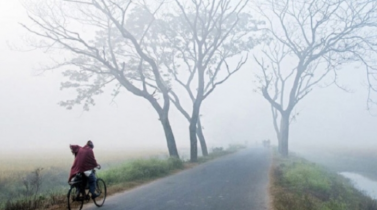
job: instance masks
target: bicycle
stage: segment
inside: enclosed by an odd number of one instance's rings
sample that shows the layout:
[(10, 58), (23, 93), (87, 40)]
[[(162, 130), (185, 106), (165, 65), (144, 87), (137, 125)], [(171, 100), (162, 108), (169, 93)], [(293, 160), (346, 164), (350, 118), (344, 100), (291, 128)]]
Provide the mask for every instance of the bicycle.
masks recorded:
[[(71, 186), (68, 192), (67, 197), (68, 206), (68, 210), (81, 210), (85, 201), (89, 202), (91, 197), (89, 190), (89, 184), (87, 179), (88, 179), (83, 173), (79, 173), (74, 177), (73, 181), (69, 182), (70, 186)], [(107, 192), (105, 181), (100, 178), (97, 178), (96, 183), (96, 193), (100, 195), (94, 199), (93, 198), (94, 203), (97, 207), (101, 207), (104, 203), (106, 198)], [(94, 176), (96, 171), (94, 170), (93, 169)]]

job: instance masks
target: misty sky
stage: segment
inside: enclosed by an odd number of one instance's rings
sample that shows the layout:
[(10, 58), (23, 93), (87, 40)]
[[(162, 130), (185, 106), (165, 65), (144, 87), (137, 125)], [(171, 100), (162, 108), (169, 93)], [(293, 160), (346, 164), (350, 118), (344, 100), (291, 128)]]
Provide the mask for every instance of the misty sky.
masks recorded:
[[(19, 151), (25, 150), (38, 151), (42, 149), (67, 150), (67, 145), (71, 143), (84, 144), (86, 140), (92, 139), (98, 148), (115, 149), (146, 147), (166, 148), (165, 138), (157, 114), (147, 101), (123, 91), (113, 102), (110, 94), (103, 94), (95, 98), (97, 105), (88, 112), (83, 111), (79, 105), (71, 111), (57, 105), (60, 100), (75, 98), (75, 91), (59, 91), (62, 78), (60, 71), (48, 72), (41, 75), (36, 74), (39, 66), (49, 62), (49, 55), (37, 50), (25, 52), (10, 49), (9, 45), (24, 49), (28, 48), (23, 40), (27, 33), (17, 23), (27, 21), (25, 11), (17, 1), (9, 1), (1, 0), (0, 5), (0, 138), (1, 143), (0, 152)], [(367, 94), (365, 72), (361, 69), (345, 69), (340, 75), (340, 82), (353, 91), (348, 94), (334, 86), (327, 88), (317, 88), (296, 107), (301, 112), (296, 122), (292, 124), (290, 134), (290, 144), (292, 148), (304, 145), (328, 146), (345, 143), (350, 146), (365, 144), (369, 146), (377, 146), (377, 118), (370, 115), (366, 108)], [(276, 145), (276, 135), (273, 129), (269, 105), (259, 93), (254, 93), (253, 74), (256, 69), (250, 63), (226, 83), (218, 88), (204, 103), (201, 112), (204, 131), (209, 147), (226, 146), (230, 143), (243, 143), (247, 141), (251, 144), (269, 137)], [(188, 123), (172, 105), (170, 116), (178, 147), (189, 148)]]

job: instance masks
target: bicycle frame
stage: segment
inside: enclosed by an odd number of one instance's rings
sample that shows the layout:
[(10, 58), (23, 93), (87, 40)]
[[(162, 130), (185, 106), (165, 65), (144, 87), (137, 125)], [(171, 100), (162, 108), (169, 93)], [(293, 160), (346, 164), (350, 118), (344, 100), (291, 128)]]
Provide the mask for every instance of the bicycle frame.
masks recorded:
[(81, 201), (81, 199), (86, 200), (90, 200), (89, 191), (88, 192), (89, 187), (88, 178), (82, 173), (78, 175), (77, 174), (75, 178), (78, 176), (80, 177), (80, 180), (70, 182), (71, 187), (74, 188), (72, 187), (76, 188), (78, 193), (76, 195), (75, 200)]

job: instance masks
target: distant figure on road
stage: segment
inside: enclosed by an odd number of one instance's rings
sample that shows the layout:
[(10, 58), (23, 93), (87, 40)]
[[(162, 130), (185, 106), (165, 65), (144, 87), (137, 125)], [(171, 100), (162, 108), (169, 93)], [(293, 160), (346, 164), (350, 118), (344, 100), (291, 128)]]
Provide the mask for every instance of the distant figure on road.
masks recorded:
[(89, 187), (89, 191), (91, 192), (92, 196), (93, 199), (99, 196), (95, 193), (95, 188), (96, 178), (92, 171), (95, 167), (100, 169), (101, 167), (97, 162), (94, 155), (93, 151), (94, 145), (93, 143), (90, 139), (84, 147), (83, 147), (76, 145), (70, 145), (71, 152), (75, 155), (75, 159), (73, 165), (72, 165), (69, 177), (68, 182), (78, 173), (83, 173), (88, 177)]

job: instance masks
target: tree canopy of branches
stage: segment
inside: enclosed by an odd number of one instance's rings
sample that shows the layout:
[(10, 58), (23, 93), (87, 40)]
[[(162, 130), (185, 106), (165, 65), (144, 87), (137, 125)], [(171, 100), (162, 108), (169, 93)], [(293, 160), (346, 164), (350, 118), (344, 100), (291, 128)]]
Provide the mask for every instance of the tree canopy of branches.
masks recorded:
[[(176, 85), (169, 93), (173, 103), (183, 115), (190, 123), (189, 127), (191, 147), (191, 161), (196, 161), (197, 155), (197, 137), (199, 137), (203, 155), (208, 154), (200, 120), (200, 109), (203, 101), (220, 85), (226, 81), (244, 65), (247, 59), (247, 52), (262, 40), (261, 34), (257, 34), (258, 28), (262, 23), (254, 20), (250, 14), (244, 10), (249, 1), (247, 0), (232, 1), (228, 0), (221, 0), (187, 1), (175, 0), (176, 5), (174, 12), (167, 14), (161, 22), (161, 25), (157, 24), (159, 28), (163, 28), (162, 34), (166, 36), (167, 42), (163, 44), (159, 43), (154, 44), (166, 46), (163, 63)], [(182, 96), (177, 93), (178, 86), (185, 91), (191, 103), (191, 108), (185, 107), (181, 102)], [(239, 60), (234, 62), (235, 58)]]
[(143, 5), (126, 0), (120, 0), (66, 1), (50, 0), (52, 1), (25, 2), (31, 24), (22, 24), (23, 27), (33, 34), (43, 39), (34, 46), (48, 51), (57, 50), (67, 53), (67, 58), (58, 60), (56, 65), (52, 69), (61, 68), (65, 69), (64, 74), (69, 80), (61, 84), (63, 88), (74, 88), (78, 91), (75, 99), (61, 102), (61, 105), (70, 108), (75, 105), (83, 103), (85, 109), (94, 104), (94, 96), (102, 93), (105, 86), (115, 82), (115, 96), (119, 93), (120, 88), (124, 88), (135, 95), (146, 99), (157, 112), (164, 131), (170, 156), (179, 157), (173, 133), (170, 124), (168, 115), (170, 106), (170, 99), (169, 94), (170, 88), (164, 76), (159, 69), (158, 61), (150, 51), (150, 46), (145, 45), (144, 38), (162, 3), (154, 1), (154, 8), (149, 7), (149, 15), (138, 28), (134, 27), (132, 16), (137, 12), (136, 8)]
[(376, 34), (377, 18), (377, 2), (372, 0), (363, 0), (359, 1), (347, 0), (265, 0), (257, 5), (259, 13), (267, 23), (266, 29), (272, 40), (264, 46), (261, 55), (255, 56), (255, 60), (263, 73), (260, 77), (260, 90), (266, 100), (270, 103), (273, 116), (273, 123), (277, 134), (279, 145), (279, 150), (282, 155), (288, 156), (288, 142), (290, 121), (294, 116), (292, 112), (297, 104), (311, 92), (316, 85), (333, 75), (333, 84), (337, 84), (337, 71), (352, 63), (360, 64), (367, 69), (370, 90), (374, 90), (372, 83), (377, 70), (375, 61), (377, 49), (377, 38)]

